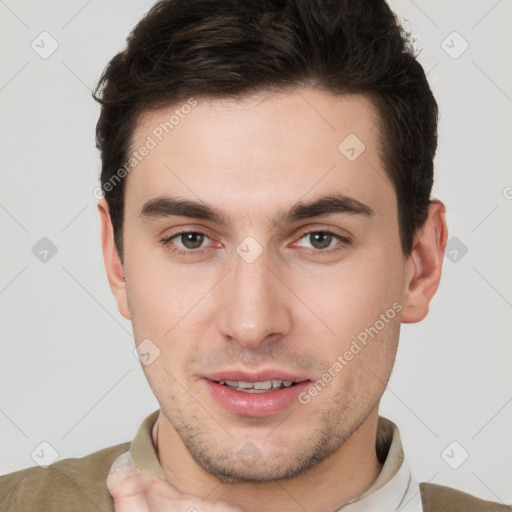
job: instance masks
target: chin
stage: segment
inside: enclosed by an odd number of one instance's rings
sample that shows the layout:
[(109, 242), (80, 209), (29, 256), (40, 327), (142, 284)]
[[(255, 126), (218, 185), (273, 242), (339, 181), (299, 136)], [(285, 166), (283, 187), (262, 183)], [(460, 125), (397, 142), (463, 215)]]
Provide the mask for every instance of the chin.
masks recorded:
[(208, 450), (197, 450), (197, 445), (188, 446), (189, 451), (196, 462), (206, 471), (225, 483), (265, 483), (291, 479), (308, 471), (331, 454), (333, 448), (325, 444), (321, 445), (307, 446), (303, 443), (288, 443), (286, 452), (272, 446), (262, 447), (262, 452), (254, 443), (248, 442), (235, 452), (232, 448), (227, 448), (225, 452)]

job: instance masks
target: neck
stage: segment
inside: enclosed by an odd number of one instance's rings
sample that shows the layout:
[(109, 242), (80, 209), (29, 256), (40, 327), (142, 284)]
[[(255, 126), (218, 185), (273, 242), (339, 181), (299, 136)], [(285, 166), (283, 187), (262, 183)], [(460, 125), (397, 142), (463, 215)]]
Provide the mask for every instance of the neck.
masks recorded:
[(224, 501), (239, 507), (246, 512), (260, 512), (264, 510), (278, 510), (282, 512), (296, 512), (299, 503), (301, 509), (311, 512), (329, 512), (337, 509), (366, 491), (376, 480), (382, 468), (377, 458), (375, 447), (378, 417), (377, 407), (353, 434), (337, 451), (305, 473), (291, 479), (264, 483), (232, 483), (222, 482), (215, 476), (207, 472), (195, 462), (170, 423), (161, 412), (153, 436), (159, 459), (166, 480), (182, 492), (213, 501)]

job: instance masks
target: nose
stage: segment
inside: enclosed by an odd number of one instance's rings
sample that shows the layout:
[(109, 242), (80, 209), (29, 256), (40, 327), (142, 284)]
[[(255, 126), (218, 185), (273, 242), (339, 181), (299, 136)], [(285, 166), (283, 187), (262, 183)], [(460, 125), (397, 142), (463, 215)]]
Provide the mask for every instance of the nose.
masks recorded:
[(231, 339), (247, 349), (258, 349), (261, 345), (274, 341), (290, 332), (292, 321), (290, 295), (281, 279), (277, 277), (279, 273), (275, 263), (269, 256), (268, 251), (264, 251), (255, 261), (248, 262), (236, 252), (233, 257), (233, 268), (224, 281), (220, 294), (219, 328), (223, 335)]

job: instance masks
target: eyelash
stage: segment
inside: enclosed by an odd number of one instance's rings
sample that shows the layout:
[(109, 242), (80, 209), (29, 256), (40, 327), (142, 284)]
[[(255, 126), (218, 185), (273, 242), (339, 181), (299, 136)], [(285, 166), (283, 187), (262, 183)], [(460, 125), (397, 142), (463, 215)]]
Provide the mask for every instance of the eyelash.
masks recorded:
[[(174, 234), (170, 237), (164, 238), (160, 240), (164, 247), (169, 248), (174, 253), (187, 256), (200, 254), (208, 248), (184, 250), (172, 247), (171, 241), (179, 236), (187, 234), (200, 234), (208, 238), (210, 238), (207, 233), (199, 230), (193, 230), (191, 231), (182, 231)], [(339, 239), (343, 245), (348, 245), (351, 243), (349, 239), (331, 231), (327, 230), (313, 230), (302, 233), (298, 240), (300, 240), (306, 236), (311, 234), (318, 233), (329, 234)], [(309, 249), (308, 252), (313, 255), (327, 255), (339, 251), (343, 247), (335, 245), (333, 248), (327, 249)]]

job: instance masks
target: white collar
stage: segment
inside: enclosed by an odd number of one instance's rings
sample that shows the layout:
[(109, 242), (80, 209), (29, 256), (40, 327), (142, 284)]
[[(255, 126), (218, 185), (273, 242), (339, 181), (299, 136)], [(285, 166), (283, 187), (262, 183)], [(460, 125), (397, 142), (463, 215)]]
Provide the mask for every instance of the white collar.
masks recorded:
[[(338, 510), (346, 512), (419, 512), (423, 511), (419, 484), (411, 473), (405, 458), (398, 427), (390, 419), (379, 417), (377, 442), (381, 449), (389, 446), (381, 471), (375, 482), (364, 493), (348, 502)], [(392, 436), (391, 440), (389, 433), (392, 428)]]
[(397, 473), (387, 482), (383, 486), (367, 495), (352, 500), (339, 510), (345, 512), (423, 512), (419, 483), (413, 477), (405, 460), (404, 459)]

